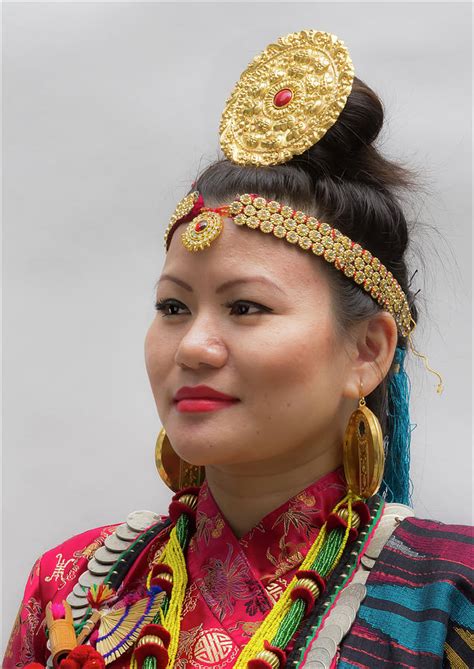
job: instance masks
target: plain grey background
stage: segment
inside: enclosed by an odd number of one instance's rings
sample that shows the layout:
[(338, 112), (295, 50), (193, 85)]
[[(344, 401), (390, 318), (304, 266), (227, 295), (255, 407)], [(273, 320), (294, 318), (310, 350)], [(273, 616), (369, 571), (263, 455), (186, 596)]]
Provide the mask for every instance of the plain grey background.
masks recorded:
[(147, 508), (165, 512), (170, 495), (154, 471), (154, 443), (160, 427), (144, 366), (143, 341), (153, 314), (153, 287), (163, 263), (162, 236), (173, 208), (189, 187), (198, 169), (218, 156), (218, 126), (225, 99), (250, 59), (278, 36), (307, 27), (336, 33), (348, 45), (357, 74), (378, 92), (386, 104), (387, 120), (382, 142), (387, 153), (410, 163), (424, 175), (426, 189), (415, 201), (413, 211), (419, 222), (414, 245), (424, 248), (425, 262), (412, 261), (422, 312), (415, 342), (445, 378), (445, 393), (439, 397), (435, 391), (436, 379), (425, 371), (420, 360), (410, 363), (413, 409), (412, 469), (416, 514), (459, 524), (471, 522), (471, 231), (470, 188), (471, 114), (470, 5), (466, 3), (330, 3), (50, 3), (5, 3), (4, 8), (4, 381), (4, 581), (3, 634), (8, 633), (34, 558), (71, 535), (102, 524), (122, 521), (131, 510)]

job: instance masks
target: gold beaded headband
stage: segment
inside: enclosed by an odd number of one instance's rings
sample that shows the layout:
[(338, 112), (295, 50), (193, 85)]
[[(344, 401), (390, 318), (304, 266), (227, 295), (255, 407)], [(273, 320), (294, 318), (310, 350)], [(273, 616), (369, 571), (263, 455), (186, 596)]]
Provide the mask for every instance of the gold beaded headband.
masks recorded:
[(303, 212), (253, 194), (244, 194), (236, 197), (232, 203), (214, 209), (205, 207), (198, 192), (194, 191), (179, 203), (167, 229), (165, 235), (165, 246), (167, 250), (176, 227), (189, 220), (187, 227), (181, 235), (182, 244), (190, 251), (194, 252), (206, 249), (221, 234), (225, 217), (230, 218), (237, 226), (246, 226), (274, 236), (323, 258), (360, 286), (385, 310), (392, 314), (402, 336), (407, 336), (415, 323), (411, 315), (407, 297), (391, 272), (375, 257), (337, 229)]

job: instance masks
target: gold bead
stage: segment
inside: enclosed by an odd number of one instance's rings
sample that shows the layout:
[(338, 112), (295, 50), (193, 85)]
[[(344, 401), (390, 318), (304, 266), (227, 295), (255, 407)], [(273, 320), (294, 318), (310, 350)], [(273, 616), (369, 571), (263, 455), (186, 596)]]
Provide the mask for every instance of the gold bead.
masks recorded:
[(257, 654), (256, 659), (260, 659), (265, 661), (269, 663), (273, 669), (277, 669), (280, 667), (280, 663), (279, 659), (277, 655), (271, 651), (263, 650)]
[(136, 645), (137, 645), (137, 648), (142, 646), (148, 643), (153, 643), (162, 647), (164, 647), (164, 643), (160, 637), (153, 635), (144, 635), (144, 636), (140, 638)]
[(282, 215), (278, 213), (274, 213), (270, 218), (270, 221), (275, 225), (283, 225), (284, 221), (284, 219)]
[(309, 590), (316, 600), (320, 596), (320, 591), (319, 587), (316, 582), (309, 578), (301, 578), (297, 580), (295, 587), (303, 587)]
[[(360, 525), (361, 520), (359, 515), (356, 511), (352, 510), (352, 518), (351, 527), (358, 528)], [(347, 522), (348, 522), (349, 516), (348, 507), (343, 507), (337, 511), (337, 515)]]
[(229, 209), (229, 213), (233, 215), (235, 215), (241, 212), (243, 208), (243, 204), (241, 202), (235, 201), (230, 205)]
[(269, 233), (273, 231), (274, 227), (272, 222), (268, 221), (263, 221), (260, 226), (260, 230), (265, 233)]
[(161, 572), (156, 575), (155, 578), (159, 578), (169, 582), (172, 583), (173, 581), (173, 575), (166, 572)]
[(258, 209), (259, 209), (263, 208), (266, 204), (266, 199), (261, 197), (258, 197), (253, 200), (253, 205)]
[(285, 219), (283, 224), (287, 230), (295, 230), (297, 226), (297, 224), (295, 220), (291, 218), (289, 219)]
[(326, 261), (331, 262), (331, 263), (335, 261), (336, 257), (336, 255), (333, 249), (329, 248), (327, 248), (323, 254)]
[(324, 252), (325, 249), (321, 243), (317, 242), (312, 245), (312, 252), (316, 255), (321, 256)]
[(189, 493), (184, 495), (179, 498), (179, 502), (180, 502), (188, 506), (192, 509), (194, 510), (197, 506), (197, 496)]
[(240, 196), (240, 201), (245, 205), (249, 205), (252, 203), (252, 199), (250, 195), (251, 194), (242, 194), (244, 195)]
[(310, 249), (312, 245), (312, 244), (311, 240), (306, 237), (300, 237), (298, 241), (299, 246), (303, 249), (306, 250)]
[(320, 242), (321, 238), (322, 240), (322, 236), (321, 234), (318, 230), (312, 229), (308, 235), (311, 241), (315, 242)]
[(246, 224), (248, 228), (254, 229), (258, 228), (260, 225), (260, 220), (255, 216), (249, 216), (246, 221)]

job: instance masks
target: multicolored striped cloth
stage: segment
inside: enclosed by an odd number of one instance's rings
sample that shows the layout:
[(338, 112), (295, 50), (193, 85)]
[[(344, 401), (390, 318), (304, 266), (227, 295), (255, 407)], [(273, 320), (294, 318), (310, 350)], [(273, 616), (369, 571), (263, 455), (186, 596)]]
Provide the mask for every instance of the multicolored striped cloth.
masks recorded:
[(473, 577), (474, 561), (473, 528), (459, 525), (453, 526), (431, 521), (407, 518), (400, 525), (391, 537), (376, 562), (367, 581), (367, 595), (362, 604), (355, 622), (342, 644), (337, 669), (369, 669), (391, 667), (430, 669), (441, 667), (457, 669), (472, 669), (474, 665), (474, 610)]

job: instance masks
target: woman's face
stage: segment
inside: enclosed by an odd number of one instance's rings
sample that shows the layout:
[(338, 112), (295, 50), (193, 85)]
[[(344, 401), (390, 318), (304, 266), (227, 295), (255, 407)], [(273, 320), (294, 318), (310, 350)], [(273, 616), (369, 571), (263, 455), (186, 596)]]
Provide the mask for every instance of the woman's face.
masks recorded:
[[(174, 234), (157, 287), (157, 301), (163, 301), (164, 311), (158, 311), (146, 335), (145, 346), (146, 366), (160, 419), (176, 452), (188, 462), (201, 465), (235, 465), (282, 458), (290, 458), (328, 448), (340, 448), (343, 430), (355, 400), (344, 396), (344, 384), (349, 368), (349, 358), (343, 344), (336, 334), (329, 284), (320, 259), (279, 239), (236, 225), (226, 218), (221, 235), (205, 250), (192, 253), (181, 244), (182, 227)], [(238, 400), (218, 410), (193, 412), (183, 411), (173, 398), (181, 386), (207, 385)]]

